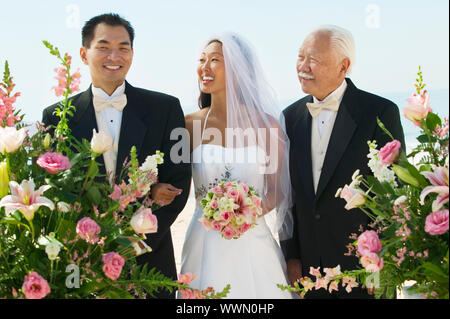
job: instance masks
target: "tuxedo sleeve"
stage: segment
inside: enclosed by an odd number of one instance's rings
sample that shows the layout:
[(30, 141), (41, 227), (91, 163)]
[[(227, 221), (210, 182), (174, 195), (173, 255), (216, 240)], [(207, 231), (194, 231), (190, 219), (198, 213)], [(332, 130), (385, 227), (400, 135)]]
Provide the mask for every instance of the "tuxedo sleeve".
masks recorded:
[(169, 183), (182, 190), (181, 194), (175, 197), (172, 203), (152, 212), (156, 215), (158, 222), (158, 229), (157, 233), (147, 235), (146, 243), (154, 250), (158, 250), (158, 248), (161, 244), (161, 239), (165, 238), (172, 224), (183, 209), (187, 201), (190, 189), (191, 179), (191, 166), (189, 162), (187, 163), (182, 162), (178, 163), (174, 163), (171, 158), (170, 153), (172, 146), (180, 142), (182, 137), (175, 140), (170, 139), (172, 130), (176, 128), (185, 128), (185, 121), (183, 112), (178, 99), (176, 99), (176, 103), (173, 104), (169, 114), (165, 130), (163, 146), (161, 152), (164, 152), (164, 163), (158, 169), (158, 180), (162, 183)]
[[(392, 135), (395, 139), (401, 142), (402, 148), (406, 152), (406, 147), (405, 140), (398, 107), (393, 103), (385, 108), (384, 112), (379, 116), (380, 121), (383, 123), (386, 128)], [(378, 125), (377, 126), (374, 138), (377, 142), (378, 147), (381, 148), (387, 143), (393, 141)]]

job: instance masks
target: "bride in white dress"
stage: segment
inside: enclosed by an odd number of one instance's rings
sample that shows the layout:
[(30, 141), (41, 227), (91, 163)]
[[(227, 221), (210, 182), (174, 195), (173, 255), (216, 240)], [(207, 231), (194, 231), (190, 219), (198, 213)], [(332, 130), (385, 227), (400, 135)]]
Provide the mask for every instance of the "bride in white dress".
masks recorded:
[(219, 292), (230, 283), (230, 291), (226, 298), (265, 299), (294, 298), (292, 293), (280, 290), (276, 284), (288, 285), (285, 260), (279, 246), (263, 216), (259, 218), (255, 227), (248, 230), (239, 239), (224, 239), (219, 232), (205, 229), (199, 219), (203, 214), (201, 200), (210, 188), (215, 187), (220, 180), (243, 182), (253, 187), (262, 199), (263, 213), (272, 216), (271, 221), (273, 231), (278, 233), (282, 240), (292, 235), (291, 195), (288, 171), (288, 139), (278, 120), (281, 114), (250, 45), (241, 37), (231, 32), (209, 40), (202, 51), (197, 70), (201, 94), (199, 100), (201, 110), (186, 116), (186, 127), (190, 133), (192, 169), (196, 201), (196, 209), (187, 231), (182, 252), (181, 274), (191, 273), (197, 276), (190, 284), (192, 288), (201, 290), (210, 286)]

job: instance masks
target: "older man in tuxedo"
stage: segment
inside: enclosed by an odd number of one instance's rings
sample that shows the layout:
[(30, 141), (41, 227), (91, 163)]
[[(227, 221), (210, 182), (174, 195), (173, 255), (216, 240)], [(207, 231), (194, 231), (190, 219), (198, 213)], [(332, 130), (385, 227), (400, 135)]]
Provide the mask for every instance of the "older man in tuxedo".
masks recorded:
[[(287, 263), (289, 280), (293, 282), (300, 277), (309, 275), (310, 267), (330, 268), (340, 265), (342, 270), (357, 269), (358, 261), (355, 257), (345, 256), (351, 233), (357, 233), (360, 225), (366, 227), (370, 220), (361, 210), (345, 211), (345, 201), (335, 197), (336, 191), (344, 185), (349, 183), (356, 169), (360, 169), (362, 174), (372, 174), (367, 166), (368, 140), (376, 140), (380, 147), (391, 140), (377, 124), (377, 116), (392, 134), (404, 146), (404, 135), (400, 120), (398, 107), (392, 102), (386, 99), (358, 89), (347, 76), (354, 63), (355, 51), (352, 35), (346, 30), (336, 26), (323, 26), (309, 34), (300, 48), (297, 64), (298, 77), (303, 91), (309, 95), (292, 104), (284, 110), (287, 132), (291, 142), (290, 155), (290, 167), (291, 181), (294, 191), (294, 233), (292, 239), (281, 242)], [(324, 289), (310, 291), (305, 298), (370, 298), (366, 289), (356, 288), (349, 294), (341, 287), (337, 292), (329, 293)]]
[[(146, 243), (152, 248), (152, 252), (137, 257), (138, 264), (147, 264), (150, 269), (155, 267), (165, 275), (176, 280), (176, 269), (170, 227), (185, 205), (189, 193), (191, 170), (189, 163), (174, 163), (169, 156), (171, 147), (179, 140), (171, 140), (170, 136), (173, 129), (185, 126), (184, 116), (178, 99), (165, 94), (134, 87), (125, 80), (132, 63), (134, 31), (129, 22), (115, 14), (104, 14), (90, 19), (82, 29), (82, 46), (80, 50), (81, 59), (89, 67), (92, 79), (92, 84), (89, 89), (73, 97), (72, 104), (77, 108), (74, 116), (69, 119), (69, 126), (74, 137), (79, 140), (92, 138), (93, 129), (109, 133), (114, 143), (114, 147), (98, 159), (102, 163), (101, 172), (117, 180), (125, 159), (129, 155), (132, 145), (136, 146), (139, 162), (143, 163), (146, 157), (159, 150), (165, 154), (164, 162), (159, 168), (159, 181), (173, 185), (173, 189), (167, 191), (172, 193), (172, 197), (176, 197), (170, 204), (153, 212), (158, 217), (158, 233), (147, 235)], [(54, 115), (56, 104), (45, 109), (43, 113), (43, 122), (47, 125), (57, 125), (59, 118)], [(166, 291), (160, 291), (157, 298), (174, 298), (174, 293), (170, 294)]]

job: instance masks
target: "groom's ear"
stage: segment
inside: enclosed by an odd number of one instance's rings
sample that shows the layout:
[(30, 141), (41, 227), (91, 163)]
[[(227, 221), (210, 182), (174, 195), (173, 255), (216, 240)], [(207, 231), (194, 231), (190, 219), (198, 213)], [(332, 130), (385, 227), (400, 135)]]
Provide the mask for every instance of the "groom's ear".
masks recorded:
[(80, 48), (80, 55), (81, 59), (85, 65), (88, 65), (86, 54), (87, 54), (87, 48), (83, 46), (83, 47)]

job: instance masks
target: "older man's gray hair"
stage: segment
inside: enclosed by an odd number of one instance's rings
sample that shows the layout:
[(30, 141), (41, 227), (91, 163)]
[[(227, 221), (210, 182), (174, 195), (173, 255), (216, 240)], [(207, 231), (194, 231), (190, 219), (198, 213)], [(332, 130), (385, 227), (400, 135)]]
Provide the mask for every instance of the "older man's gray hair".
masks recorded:
[(339, 58), (348, 58), (350, 61), (350, 66), (346, 74), (350, 74), (353, 67), (355, 63), (355, 45), (353, 37), (351, 33), (347, 30), (341, 27), (334, 25), (322, 25), (313, 31), (311, 34), (318, 32), (327, 32), (330, 36), (331, 45), (334, 47)]

